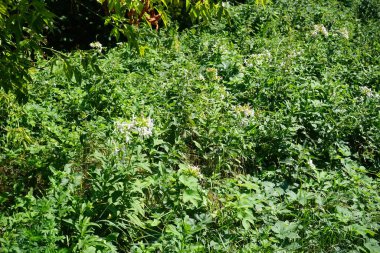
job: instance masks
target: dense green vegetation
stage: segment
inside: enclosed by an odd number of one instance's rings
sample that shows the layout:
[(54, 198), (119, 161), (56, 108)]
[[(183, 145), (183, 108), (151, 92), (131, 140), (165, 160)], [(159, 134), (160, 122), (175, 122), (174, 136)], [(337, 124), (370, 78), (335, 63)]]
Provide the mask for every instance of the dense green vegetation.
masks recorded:
[(44, 3), (39, 0), (18, 0), (14, 1), (10, 0), (2, 0), (0, 3), (0, 87), (6, 91), (12, 90), (17, 95), (19, 100), (24, 100), (27, 87), (25, 83), (29, 81), (28, 69), (31, 65), (31, 61), (35, 56), (35, 51), (39, 50), (44, 41), (43, 32), (52, 26), (52, 22), (54, 14), (49, 11), (45, 8)]
[(92, 55), (90, 63), (84, 63), (83, 51), (72, 52), (68, 58), (40, 59), (35, 67), (29, 69), (31, 81), (23, 84), (28, 91), (28, 100), (21, 105), (13, 93), (0, 90), (0, 252), (371, 252), (380, 252), (380, 3), (375, 0), (290, 1), (276, 0), (262, 8), (253, 1), (226, 7), (231, 18), (197, 25), (179, 32), (173, 28), (162, 28), (158, 32), (141, 26), (139, 33), (141, 47), (139, 53), (123, 42), (117, 47), (108, 49), (94, 43), (95, 48), (85, 53)]

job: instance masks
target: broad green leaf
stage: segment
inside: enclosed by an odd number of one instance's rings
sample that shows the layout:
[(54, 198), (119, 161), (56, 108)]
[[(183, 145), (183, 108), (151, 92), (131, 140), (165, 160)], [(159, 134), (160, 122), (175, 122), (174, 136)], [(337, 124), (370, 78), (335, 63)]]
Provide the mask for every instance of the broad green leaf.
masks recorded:
[(189, 175), (180, 175), (179, 180), (180, 182), (189, 188), (193, 190), (197, 190), (199, 185), (198, 183), (198, 179), (196, 177)]
[(281, 221), (277, 221), (274, 226), (272, 226), (271, 230), (275, 233), (278, 238), (283, 239), (287, 238), (291, 239), (295, 239), (300, 238), (296, 231), (297, 230), (298, 224), (294, 222), (290, 222), (286, 221), (285, 222)]
[(380, 252), (380, 246), (378, 241), (374, 239), (370, 239), (364, 243), (364, 247), (370, 252), (368, 253), (376, 253)]
[(183, 193), (183, 201), (184, 203), (191, 202), (194, 206), (198, 206), (198, 202), (201, 201), (202, 201), (202, 197), (199, 194), (197, 190), (189, 189), (185, 189)]

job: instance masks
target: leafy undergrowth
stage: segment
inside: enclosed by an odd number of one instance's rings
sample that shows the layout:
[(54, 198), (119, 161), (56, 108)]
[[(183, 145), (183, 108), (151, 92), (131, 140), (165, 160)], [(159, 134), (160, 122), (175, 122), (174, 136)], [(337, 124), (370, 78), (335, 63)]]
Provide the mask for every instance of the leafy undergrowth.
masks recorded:
[[(77, 71), (67, 80), (67, 66), (41, 61), (29, 89), (29, 101), (22, 105), (16, 104), (14, 96), (1, 92), (0, 97), (0, 163), (0, 252), (380, 252), (380, 98), (379, 91), (380, 69), (380, 7), (376, 1), (299, 1), (294, 3), (277, 0), (264, 8), (249, 4), (230, 7), (231, 23), (217, 22), (180, 32), (161, 30), (158, 34), (147, 30), (143, 57), (123, 45), (101, 54), (96, 51), (98, 68)], [(69, 64), (80, 69), (81, 53), (73, 53)]]

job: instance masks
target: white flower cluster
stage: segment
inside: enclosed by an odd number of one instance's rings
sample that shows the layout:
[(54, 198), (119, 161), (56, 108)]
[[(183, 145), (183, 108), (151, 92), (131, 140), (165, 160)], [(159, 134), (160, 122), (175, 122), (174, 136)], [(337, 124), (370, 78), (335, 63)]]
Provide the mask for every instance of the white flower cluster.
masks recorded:
[(153, 120), (149, 117), (145, 118), (137, 118), (133, 117), (131, 121), (127, 122), (123, 121), (117, 121), (115, 124), (116, 130), (121, 133), (125, 135), (125, 143), (129, 143), (131, 139), (133, 133), (137, 134), (139, 137), (144, 138), (150, 137), (153, 133), (154, 124)]
[(253, 67), (255, 63), (257, 65), (261, 65), (265, 62), (267, 62), (271, 60), (272, 59), (272, 55), (271, 55), (270, 51), (266, 50), (265, 49), (263, 53), (255, 54), (250, 55), (247, 59), (244, 60), (244, 64), (249, 67)]
[(243, 113), (244, 116), (248, 118), (249, 117), (253, 117), (254, 115), (254, 110), (248, 105), (244, 105), (242, 106), (240, 105), (236, 107), (236, 111), (240, 113)]
[(324, 25), (320, 24), (316, 24), (318, 25), (314, 25), (314, 29), (311, 34), (312, 36), (316, 36), (320, 33), (324, 35), (326, 38), (329, 34), (327, 29)]
[(226, 90), (224, 86), (220, 86), (219, 88), (218, 86), (218, 90), (220, 97), (220, 99), (223, 100), (227, 97), (229, 96), (229, 92)]
[(302, 55), (303, 54), (303, 50), (298, 50), (300, 51), (294, 50), (289, 53), (291, 54), (288, 54), (288, 58), (295, 58)]
[(194, 165), (191, 165), (190, 167), (189, 165), (188, 172), (191, 174), (197, 177), (202, 177), (201, 171), (199, 167)]
[[(304, 53), (304, 50), (300, 49), (302, 50), (293, 50), (288, 54), (286, 58), (284, 58), (280, 65), (281, 68), (285, 68), (292, 64), (292, 60), (295, 59), (300, 56)], [(287, 72), (290, 70), (286, 69), (284, 70)]]
[[(302, 50), (293, 50), (281, 61), (280, 66), (282, 68), (286, 68), (290, 65), (291, 65), (293, 60), (296, 59), (304, 53), (304, 50), (300, 49)], [(286, 69), (284, 70), (287, 72), (290, 70)]]
[(311, 166), (309, 167), (315, 169), (316, 167), (313, 162), (312, 159), (309, 159), (308, 161), (308, 165)]
[(244, 106), (238, 105), (240, 106), (235, 107), (235, 111), (239, 113), (239, 114), (243, 116), (241, 123), (242, 126), (246, 126), (250, 124), (249, 123), (250, 118), (254, 117), (255, 114), (254, 109), (253, 109), (248, 105), (242, 105)]
[(360, 89), (362, 94), (368, 97), (373, 97), (375, 96), (372, 90), (366, 86), (364, 86), (360, 87)]
[(349, 30), (348, 32), (347, 28), (343, 28), (339, 30), (340, 35), (344, 38), (348, 40), (349, 38)]
[(193, 176), (199, 178), (203, 178), (203, 176), (201, 172), (201, 170), (198, 166), (194, 165), (186, 165), (186, 167), (181, 168), (178, 172), (179, 174), (183, 174)]
[(90, 43), (90, 47), (96, 49), (100, 52), (102, 51), (102, 44), (99, 42), (98, 41)]

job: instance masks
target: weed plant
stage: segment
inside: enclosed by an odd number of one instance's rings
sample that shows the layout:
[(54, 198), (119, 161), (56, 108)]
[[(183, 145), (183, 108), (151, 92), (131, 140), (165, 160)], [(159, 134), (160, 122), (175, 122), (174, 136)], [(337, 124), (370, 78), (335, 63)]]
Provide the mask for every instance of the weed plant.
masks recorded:
[(249, 2), (229, 7), (230, 21), (216, 21), (179, 32), (175, 30), (141, 31), (144, 47), (139, 54), (122, 44), (101, 54), (96, 49), (98, 68), (81, 70), (81, 53), (73, 53), (68, 61), (80, 72), (67, 78), (63, 67), (41, 59), (36, 69), (30, 69), (34, 81), (28, 84), (30, 99), (19, 105), (13, 95), (0, 91), (0, 252), (366, 252), (373, 253), (380, 252), (380, 93), (380, 40), (379, 3), (374, 0), (290, 1), (277, 0), (262, 8)]

